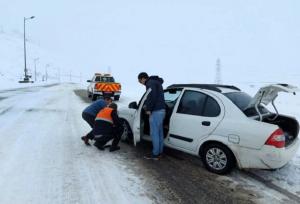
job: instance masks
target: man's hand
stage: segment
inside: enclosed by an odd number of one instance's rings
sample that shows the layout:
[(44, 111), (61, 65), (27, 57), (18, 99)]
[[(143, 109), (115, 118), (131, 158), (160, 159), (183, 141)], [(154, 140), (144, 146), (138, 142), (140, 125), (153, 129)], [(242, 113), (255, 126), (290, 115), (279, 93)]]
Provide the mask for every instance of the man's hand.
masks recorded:
[(151, 115), (151, 111), (146, 111), (147, 116), (148, 115)]

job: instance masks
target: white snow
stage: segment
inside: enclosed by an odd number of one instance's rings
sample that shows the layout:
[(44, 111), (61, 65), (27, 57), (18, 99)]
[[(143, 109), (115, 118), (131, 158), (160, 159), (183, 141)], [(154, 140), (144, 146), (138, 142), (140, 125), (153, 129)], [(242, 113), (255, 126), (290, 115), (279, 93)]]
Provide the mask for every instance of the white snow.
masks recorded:
[[(272, 83), (288, 83), (300, 87), (299, 61), (297, 57), (299, 50), (299, 3), (294, 1), (276, 2), (272, 1), (222, 2), (213, 2), (193, 1), (186, 3), (175, 1), (138, 3), (134, 0), (126, 2), (111, 2), (93, 1), (89, 3), (76, 1), (62, 1), (41, 2), (31, 0), (24, 2), (1, 1), (0, 26), (0, 191), (0, 203), (152, 203), (144, 189), (144, 184), (117, 154), (101, 153), (94, 148), (86, 148), (78, 138), (90, 129), (81, 119), (81, 111), (87, 105), (79, 100), (72, 91), (75, 87), (85, 89), (87, 85), (84, 80), (91, 77), (92, 72), (106, 71), (110, 64), (117, 80), (122, 83), (123, 92), (118, 106), (127, 106), (130, 101), (138, 101), (145, 88), (137, 83), (136, 76), (139, 71), (147, 71), (151, 74), (158, 74), (164, 77), (166, 86), (173, 83), (213, 83), (215, 72), (215, 59), (221, 58), (223, 82), (237, 86), (253, 95), (261, 86)], [(251, 171), (296, 194), (300, 195), (300, 148), (295, 157), (284, 167), (275, 171), (251, 170)], [(16, 82), (23, 78), (24, 70), (22, 24), (23, 16), (37, 15), (36, 19), (28, 24), (27, 40), (27, 66), (30, 74), (34, 73), (34, 58), (40, 58), (37, 62), (37, 79), (36, 83), (22, 84)], [(300, 93), (294, 96), (282, 92), (276, 101), (279, 112), (296, 117), (300, 122)], [(48, 88), (46, 93), (39, 86), (69, 81), (82, 83), (78, 85), (66, 84)], [(7, 91), (3, 90), (31, 87), (27, 92)], [(47, 71), (50, 79), (46, 82), (41, 80)]]
[(74, 85), (66, 84), (45, 89), (37, 87), (32, 89), (27, 93), (2, 93), (0, 97), (9, 97), (0, 101), (0, 122), (1, 126), (0, 133), (1, 138), (0, 149), (0, 203), (116, 203), (152, 203), (144, 191), (143, 184), (140, 179), (129, 170), (124, 161), (118, 157), (118, 153), (100, 152), (95, 148), (85, 146), (79, 138), (89, 130), (88, 126), (81, 118), (81, 112), (86, 105), (73, 93)]

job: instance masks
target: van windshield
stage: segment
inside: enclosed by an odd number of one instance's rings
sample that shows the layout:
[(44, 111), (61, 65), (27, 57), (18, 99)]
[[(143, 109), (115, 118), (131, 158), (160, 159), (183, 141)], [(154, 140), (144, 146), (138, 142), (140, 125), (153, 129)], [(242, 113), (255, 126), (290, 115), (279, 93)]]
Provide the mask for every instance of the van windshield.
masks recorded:
[[(254, 107), (247, 108), (250, 103), (252, 99), (252, 97), (246, 93), (242, 92), (232, 92), (230, 93), (224, 93), (224, 95), (230, 99), (245, 115), (249, 117), (258, 115), (258, 114)], [(269, 112), (264, 106), (260, 105), (258, 107), (260, 113), (263, 114), (269, 113)]]

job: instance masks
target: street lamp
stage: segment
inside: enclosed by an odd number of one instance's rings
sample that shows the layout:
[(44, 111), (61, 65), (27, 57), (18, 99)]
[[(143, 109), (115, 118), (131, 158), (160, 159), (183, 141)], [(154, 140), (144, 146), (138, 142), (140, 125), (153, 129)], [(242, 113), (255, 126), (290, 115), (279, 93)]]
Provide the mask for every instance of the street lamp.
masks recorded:
[(26, 62), (26, 33), (25, 35), (26, 28), (25, 30), (26, 24), (25, 24), (27, 19), (28, 20), (35, 18), (35, 16), (32, 16), (27, 18), (25, 16), (24, 19), (24, 72), (25, 74), (23, 83), (24, 82), (29, 82), (29, 80), (30, 76), (26, 73), (28, 72)]

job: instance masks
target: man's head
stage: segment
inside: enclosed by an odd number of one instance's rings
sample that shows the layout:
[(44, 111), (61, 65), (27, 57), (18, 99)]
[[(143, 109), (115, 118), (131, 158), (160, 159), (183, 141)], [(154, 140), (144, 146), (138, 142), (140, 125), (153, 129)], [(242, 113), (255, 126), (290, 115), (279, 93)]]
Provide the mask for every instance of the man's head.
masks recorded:
[(106, 97), (108, 96), (104, 97), (104, 100), (108, 105), (112, 103), (112, 98), (110, 97)]
[(112, 102), (112, 103), (109, 104), (108, 107), (113, 109), (116, 110), (117, 110), (117, 104)]
[(146, 81), (149, 77), (148, 74), (145, 72), (141, 72), (140, 74), (139, 72), (138, 79), (139, 83), (143, 84), (144, 86)]

